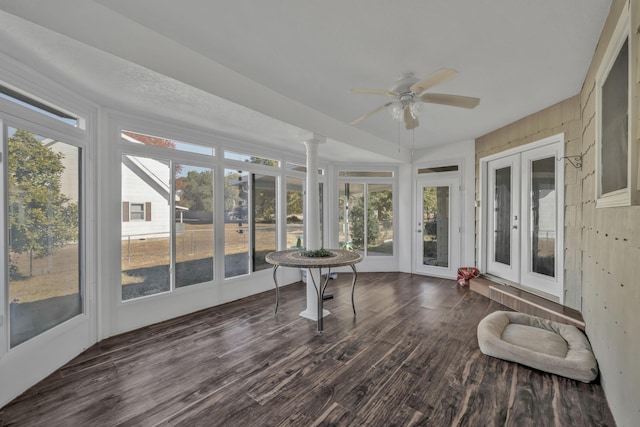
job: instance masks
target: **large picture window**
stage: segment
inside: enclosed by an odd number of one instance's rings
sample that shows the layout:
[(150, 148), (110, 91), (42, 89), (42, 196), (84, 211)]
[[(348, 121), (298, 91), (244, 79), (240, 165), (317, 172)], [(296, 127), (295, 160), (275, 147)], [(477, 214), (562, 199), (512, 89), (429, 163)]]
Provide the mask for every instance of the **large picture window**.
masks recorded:
[[(304, 177), (292, 176), (286, 176), (286, 248), (292, 249), (305, 247), (305, 236), (304, 215), (305, 203), (306, 181)], [(324, 205), (323, 201), (324, 193), (324, 182), (318, 182), (319, 206), (320, 232), (320, 242), (322, 247), (324, 247)], [(320, 169), (318, 174), (321, 175)]]
[(635, 85), (631, 78), (634, 65), (630, 58), (629, 15), (627, 6), (625, 7), (610, 42), (596, 77), (596, 187), (597, 207), (621, 206), (638, 203), (638, 184), (636, 178), (638, 163), (637, 143), (634, 137), (635, 122), (630, 119), (636, 109), (633, 102), (635, 89)]
[(80, 245), (81, 215), (80, 185), (81, 149), (70, 144), (23, 129), (9, 127), (4, 129), (7, 136), (7, 167), (8, 193), (7, 197), (8, 275), (8, 293), (10, 317), (10, 346), (14, 347), (78, 315), (83, 312)]
[(338, 183), (338, 212), (339, 232), (338, 236), (340, 247), (360, 252), (367, 256), (393, 256), (393, 195), (392, 172), (382, 171), (384, 172), (339, 172), (339, 177), (349, 177), (349, 179)]
[[(121, 229), (121, 267), (122, 301), (167, 292), (183, 287), (214, 280), (214, 240), (213, 169), (194, 165), (186, 161), (168, 160), (176, 156), (158, 157), (153, 155), (123, 154), (121, 165), (122, 224)], [(154, 136), (127, 131), (121, 133), (123, 142), (174, 150), (185, 151), (181, 158), (188, 158), (196, 154), (212, 154), (213, 149)]]
[[(123, 207), (123, 214), (121, 230), (122, 236), (121, 264), (122, 268), (122, 299), (125, 300), (170, 291), (171, 239), (171, 194), (170, 190), (171, 174), (170, 162), (142, 156), (126, 155), (122, 156), (121, 176)], [(150, 208), (154, 211), (153, 221), (144, 221), (144, 203), (128, 203), (128, 200), (139, 200), (146, 197)], [(125, 216), (128, 204), (129, 218)]]
[(271, 267), (265, 260), (265, 256), (270, 252), (277, 250), (276, 203), (277, 178), (273, 175), (256, 173), (231, 169), (225, 169), (225, 278), (231, 278)]
[(180, 164), (175, 169), (174, 197), (175, 201), (174, 217), (175, 221), (175, 232), (173, 238), (175, 250), (175, 276), (176, 287), (182, 287), (194, 284), (212, 281), (214, 277), (214, 234), (213, 169)]

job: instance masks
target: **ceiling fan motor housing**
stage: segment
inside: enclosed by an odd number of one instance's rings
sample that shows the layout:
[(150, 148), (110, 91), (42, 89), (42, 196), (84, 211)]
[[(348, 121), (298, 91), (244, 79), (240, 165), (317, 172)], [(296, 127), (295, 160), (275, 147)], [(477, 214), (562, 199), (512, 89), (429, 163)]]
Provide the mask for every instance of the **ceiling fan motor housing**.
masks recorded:
[(397, 80), (395, 84), (391, 89), (391, 91), (396, 93), (400, 95), (400, 99), (405, 94), (411, 94), (410, 87), (420, 80), (414, 76), (413, 73), (405, 73)]

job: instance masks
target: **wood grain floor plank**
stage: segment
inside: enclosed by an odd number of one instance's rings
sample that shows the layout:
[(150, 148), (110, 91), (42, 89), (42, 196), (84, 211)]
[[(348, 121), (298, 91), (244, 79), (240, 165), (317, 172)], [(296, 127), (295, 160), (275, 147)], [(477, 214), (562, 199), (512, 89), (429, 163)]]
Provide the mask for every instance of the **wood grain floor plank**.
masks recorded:
[(140, 329), (98, 343), (0, 410), (0, 426), (306, 426), (439, 426), (462, 425), (477, 426), (532, 425), (615, 426), (600, 385), (578, 383), (480, 354), (475, 334), (478, 321), (489, 313), (506, 308), (449, 280), (399, 273), (361, 273), (356, 290), (357, 317), (351, 311), (350, 274), (341, 274), (328, 285), (335, 298), (325, 302), (332, 314), (325, 319), (325, 332), (318, 333), (315, 322), (298, 317), (306, 304), (305, 287), (301, 283), (281, 288), (280, 312), (273, 314), (274, 290)]
[(354, 419), (357, 417), (352, 412), (347, 410), (335, 401), (330, 407), (310, 424), (310, 427), (325, 426), (353, 425)]
[[(356, 414), (365, 422), (365, 425), (406, 425), (410, 419), (414, 419), (421, 414), (419, 412), (407, 407), (404, 403), (412, 390), (417, 379), (411, 374), (405, 371), (398, 369), (391, 375), (386, 380), (366, 402), (366, 403), (356, 410)], [(395, 408), (391, 412), (389, 408)], [(398, 408), (404, 408), (400, 412)]]

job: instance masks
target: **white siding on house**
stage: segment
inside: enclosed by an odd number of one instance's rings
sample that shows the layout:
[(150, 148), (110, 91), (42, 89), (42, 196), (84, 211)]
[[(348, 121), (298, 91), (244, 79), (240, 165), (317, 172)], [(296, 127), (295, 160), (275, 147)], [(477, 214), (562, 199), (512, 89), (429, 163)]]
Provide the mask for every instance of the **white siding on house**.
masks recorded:
[(132, 204), (140, 203), (145, 204), (150, 203), (151, 213), (145, 212), (146, 220), (133, 220), (123, 217), (122, 226), (122, 239), (157, 238), (161, 237), (165, 238), (169, 236), (171, 220), (171, 211), (169, 194), (170, 176), (170, 169), (168, 163), (163, 162), (152, 159), (128, 155), (124, 155), (122, 165), (122, 202), (129, 202), (129, 209)]

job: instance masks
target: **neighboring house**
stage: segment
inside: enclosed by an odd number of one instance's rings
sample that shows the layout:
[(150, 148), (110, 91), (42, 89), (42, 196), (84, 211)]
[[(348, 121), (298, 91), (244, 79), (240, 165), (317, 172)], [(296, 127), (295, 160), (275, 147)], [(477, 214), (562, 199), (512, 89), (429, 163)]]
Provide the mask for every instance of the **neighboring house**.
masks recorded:
[(45, 138), (42, 142), (43, 145), (53, 151), (62, 155), (61, 161), (64, 167), (65, 173), (61, 174), (60, 190), (62, 194), (69, 198), (72, 203), (78, 203), (79, 199), (78, 191), (79, 185), (77, 178), (79, 175), (79, 152), (77, 147), (49, 138)]
[(168, 236), (171, 219), (169, 197), (169, 186), (170, 170), (167, 164), (151, 159), (124, 155), (122, 161), (122, 239), (164, 237)]
[[(170, 171), (167, 163), (149, 158), (124, 155), (122, 161), (122, 240), (132, 239), (168, 237), (171, 220), (169, 199)], [(74, 203), (78, 203), (78, 183), (71, 180), (78, 175), (79, 166), (78, 149), (71, 145), (48, 138), (41, 142), (51, 150), (62, 155), (62, 162), (66, 172), (61, 177), (61, 192)], [(176, 220), (182, 224), (183, 212), (189, 209), (176, 205)], [(121, 137), (132, 143), (142, 143), (123, 133)]]
[[(149, 158), (127, 155), (123, 155), (122, 160), (122, 227), (121, 231), (123, 240), (129, 239), (156, 238), (169, 236), (170, 226), (172, 220), (170, 202), (169, 204), (171, 171), (168, 163)], [(130, 142), (141, 143), (123, 133), (123, 138)], [(176, 206), (176, 210), (183, 212), (186, 208)]]

